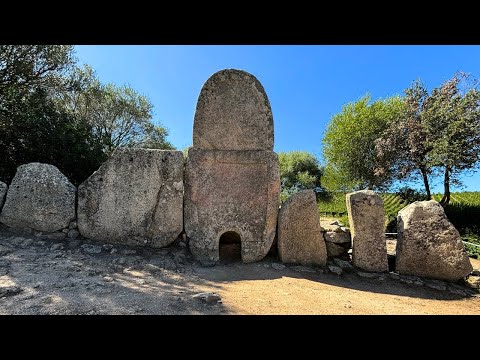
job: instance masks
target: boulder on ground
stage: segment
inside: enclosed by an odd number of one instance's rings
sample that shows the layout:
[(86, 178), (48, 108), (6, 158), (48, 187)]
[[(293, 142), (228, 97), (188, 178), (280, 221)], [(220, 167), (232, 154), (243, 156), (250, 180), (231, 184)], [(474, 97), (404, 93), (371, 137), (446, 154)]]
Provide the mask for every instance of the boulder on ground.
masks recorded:
[(396, 269), (399, 273), (443, 280), (455, 281), (465, 277), (473, 270), (459, 233), (447, 218), (443, 208), (437, 201), (418, 201), (411, 204), (401, 210), (398, 215), (398, 234), (396, 258)]
[(55, 166), (41, 163), (29, 163), (18, 167), (16, 174), (8, 190), (4, 206), (0, 215), (0, 222), (10, 227), (18, 229), (28, 229), (46, 232), (54, 232), (66, 228), (75, 217), (75, 198), (76, 188)]
[(107, 242), (156, 247), (163, 247), (172, 243), (180, 234), (183, 228), (183, 153), (179, 151), (173, 151), (149, 149), (118, 149), (102, 166), (83, 183), (79, 186), (78, 195), (78, 229), (81, 235), (87, 238)]

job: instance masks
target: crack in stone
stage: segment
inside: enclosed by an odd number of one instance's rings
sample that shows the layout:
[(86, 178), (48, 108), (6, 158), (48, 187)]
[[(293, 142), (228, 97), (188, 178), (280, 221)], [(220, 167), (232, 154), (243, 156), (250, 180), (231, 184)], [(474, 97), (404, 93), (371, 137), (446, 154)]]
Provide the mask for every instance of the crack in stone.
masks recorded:
[(155, 222), (155, 218), (158, 211), (161, 196), (164, 185), (163, 173), (160, 168), (158, 162), (156, 165), (159, 177), (160, 185), (160, 187), (157, 193), (156, 198), (155, 208), (153, 210), (151, 216), (150, 223), (147, 228), (146, 234), (148, 238), (147, 240), (149, 244), (151, 242), (154, 235), (154, 229), (152, 229), (152, 225), (153, 226)]

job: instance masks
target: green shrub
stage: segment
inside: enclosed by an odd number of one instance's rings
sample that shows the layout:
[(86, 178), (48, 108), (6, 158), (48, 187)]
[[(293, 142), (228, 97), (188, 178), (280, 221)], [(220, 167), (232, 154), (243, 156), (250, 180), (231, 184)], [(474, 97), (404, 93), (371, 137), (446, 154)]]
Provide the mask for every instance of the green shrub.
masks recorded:
[[(462, 240), (473, 244), (480, 245), (480, 235), (469, 232), (462, 236)], [(469, 256), (479, 259), (480, 259), (480, 247), (471, 245), (469, 244), (464, 244), (467, 252)]]

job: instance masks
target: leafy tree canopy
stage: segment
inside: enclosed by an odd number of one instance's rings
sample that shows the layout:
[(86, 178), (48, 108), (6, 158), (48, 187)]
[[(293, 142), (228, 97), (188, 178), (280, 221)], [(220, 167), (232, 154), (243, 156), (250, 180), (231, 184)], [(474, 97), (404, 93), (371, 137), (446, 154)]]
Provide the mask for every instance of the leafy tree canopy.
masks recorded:
[(82, 183), (117, 147), (138, 147), (168, 149), (174, 148), (166, 139), (168, 132), (159, 122), (153, 122), (153, 106), (148, 98), (126, 85), (102, 84), (91, 67), (77, 68), (72, 46), (12, 45), (0, 45), (0, 153), (3, 157), (0, 167), (0, 180), (9, 183), (19, 165), (30, 162), (45, 162), (56, 166), (76, 184)]
[(321, 178), (323, 174), (323, 169), (314, 155), (304, 151), (293, 151), (289, 152), (281, 152), (278, 154), (279, 158), (280, 174), (282, 189), (282, 200), (285, 200), (288, 196), (301, 189), (313, 189), (317, 192), (321, 191)]
[(387, 168), (382, 174), (375, 170), (387, 159), (377, 156), (375, 149), (375, 142), (385, 130), (390, 122), (399, 117), (404, 112), (405, 104), (402, 98), (398, 96), (372, 102), (370, 96), (366, 95), (358, 101), (347, 104), (343, 107), (341, 112), (333, 116), (323, 137), (323, 154), (331, 178), (340, 177), (348, 187), (359, 188), (382, 189), (389, 188), (393, 179)]

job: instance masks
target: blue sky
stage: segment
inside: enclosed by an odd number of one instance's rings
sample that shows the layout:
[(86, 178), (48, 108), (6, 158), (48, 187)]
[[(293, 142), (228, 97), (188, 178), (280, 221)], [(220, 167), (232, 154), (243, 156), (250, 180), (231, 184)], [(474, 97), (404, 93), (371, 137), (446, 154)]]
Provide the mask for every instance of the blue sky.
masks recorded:
[[(395, 45), (351, 46), (318, 45), (300, 46), (257, 45), (253, 46), (115, 46), (85, 45), (76, 47), (76, 54), (80, 62), (90, 64), (103, 82), (112, 82), (118, 85), (127, 84), (148, 97), (154, 105), (154, 118), (162, 123), (169, 131), (169, 141), (180, 150), (192, 144), (193, 117), (198, 95), (203, 84), (212, 73), (225, 68), (236, 68), (245, 70), (256, 76), (264, 86), (272, 107), (275, 135), (275, 151), (306, 150), (321, 158), (321, 139), (331, 116), (340, 111), (343, 104), (356, 100), (368, 92), (374, 99), (383, 98), (402, 93), (415, 79), (421, 78), (429, 89), (438, 86), (460, 69), (480, 78), (480, 46), (438, 46), (426, 45), (404, 46)], [(464, 177), (465, 190), (480, 191), (480, 171), (471, 176)], [(441, 179), (432, 179), (433, 191), (442, 191)]]

